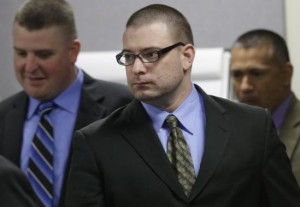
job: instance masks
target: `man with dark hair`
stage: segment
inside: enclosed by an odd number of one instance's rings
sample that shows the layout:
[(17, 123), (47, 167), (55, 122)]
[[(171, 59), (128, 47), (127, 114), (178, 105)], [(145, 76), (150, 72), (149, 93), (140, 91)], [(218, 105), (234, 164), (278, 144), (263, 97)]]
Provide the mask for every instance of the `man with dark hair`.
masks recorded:
[(291, 84), (293, 69), (289, 56), (288, 48), (283, 38), (274, 32), (263, 29), (256, 29), (242, 34), (234, 43), (232, 49), (232, 54), (230, 67), (231, 71), (232, 85), (237, 99), (241, 102), (261, 107), (266, 108), (270, 111), (278, 133), (280, 138), (286, 146), (286, 150), (291, 162), (292, 170), (300, 186), (300, 103), (291, 89)]
[(67, 206), (78, 207), (86, 206), (117, 207), (193, 207), (300, 207), (300, 190), (292, 173), (284, 146), (279, 140), (270, 115), (265, 109), (232, 102), (221, 98), (208, 96), (199, 86), (192, 83), (191, 72), (195, 51), (190, 24), (179, 11), (166, 5), (154, 4), (145, 7), (135, 12), (128, 20), (123, 37), (123, 50), (115, 57), (120, 65), (125, 65), (128, 85), (135, 98), (133, 102), (117, 110), (104, 119), (93, 123), (75, 133), (72, 158), (66, 197)]
[(65, 0), (28, 0), (17, 11), (13, 25), (14, 62), (16, 78), (24, 90), (1, 102), (0, 107), (0, 153), (19, 166), (28, 177), (36, 193), (41, 206), (58, 206), (64, 202), (65, 177), (68, 173), (70, 148), (74, 130), (79, 129), (92, 122), (109, 114), (114, 110), (126, 104), (132, 100), (132, 96), (125, 85), (97, 80), (91, 77), (75, 65), (80, 48), (80, 43), (78, 39), (74, 19), (74, 15), (71, 7)]

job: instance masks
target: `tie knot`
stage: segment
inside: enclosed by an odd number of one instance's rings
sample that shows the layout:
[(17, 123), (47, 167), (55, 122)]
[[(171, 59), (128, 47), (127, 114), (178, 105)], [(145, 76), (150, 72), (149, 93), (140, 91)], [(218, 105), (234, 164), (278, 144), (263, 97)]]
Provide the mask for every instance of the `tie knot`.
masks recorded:
[(176, 117), (177, 116), (172, 115), (168, 115), (166, 118), (166, 120), (165, 120), (168, 127), (172, 129), (172, 128), (176, 128), (178, 125), (178, 121)]
[(39, 107), (38, 108), (38, 114), (41, 116), (49, 113), (55, 108), (55, 104), (51, 101), (49, 102), (44, 102), (40, 103)]

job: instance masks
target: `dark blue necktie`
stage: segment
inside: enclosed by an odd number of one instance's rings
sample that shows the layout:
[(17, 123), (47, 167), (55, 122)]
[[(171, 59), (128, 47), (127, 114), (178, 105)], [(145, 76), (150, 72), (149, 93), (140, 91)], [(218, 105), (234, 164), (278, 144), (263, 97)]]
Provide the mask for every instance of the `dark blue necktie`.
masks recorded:
[(51, 207), (53, 202), (53, 188), (54, 178), (53, 165), (54, 143), (53, 130), (51, 122), (48, 115), (54, 109), (54, 105), (51, 101), (40, 105), (38, 109), (38, 113), (40, 116), (40, 120), (35, 134), (33, 140), (29, 159), (28, 170), (29, 179), (37, 196), (39, 200), (39, 206)]

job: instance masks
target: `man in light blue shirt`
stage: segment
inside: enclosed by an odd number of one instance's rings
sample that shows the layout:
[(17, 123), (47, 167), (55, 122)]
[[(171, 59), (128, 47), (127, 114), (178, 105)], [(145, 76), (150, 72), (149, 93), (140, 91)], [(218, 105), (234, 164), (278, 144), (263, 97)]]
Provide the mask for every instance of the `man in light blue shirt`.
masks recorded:
[[(81, 69), (75, 66), (76, 59), (80, 50), (80, 43), (78, 39), (74, 20), (74, 16), (71, 6), (64, 0), (55, 1), (41, 0), (27, 0), (20, 8), (16, 14), (13, 26), (13, 40), (15, 73), (17, 79), (24, 90), (2, 101), (0, 105), (0, 153), (19, 166), (30, 179), (39, 200), (39, 206), (64, 206), (64, 195), (69, 165), (73, 132), (96, 120), (106, 116), (116, 109), (130, 102), (132, 98), (126, 86), (114, 83), (93, 79)], [(34, 152), (41, 152), (37, 145), (33, 143), (38, 124), (42, 119), (37, 109), (40, 105), (47, 102), (52, 102), (56, 107), (47, 115), (47, 119), (52, 123), (53, 133), (53, 150), (51, 158), (51, 164), (44, 162), (51, 167), (51, 175), (47, 174), (50, 183), (49, 190), (45, 191), (41, 173), (32, 175), (33, 171), (29, 165)], [(45, 160), (44, 154), (39, 159)], [(41, 172), (45, 173), (42, 166)]]
[(74, 138), (73, 153), (66, 195), (66, 205), (74, 207), (90, 206), (113, 207), (185, 207), (189, 206), (214, 207), (224, 206), (255, 207), (300, 207), (300, 190), (292, 173), (284, 146), (279, 140), (270, 115), (267, 110), (208, 95), (197, 85), (191, 82), (191, 73), (195, 52), (192, 31), (187, 19), (177, 9), (161, 4), (151, 4), (140, 9), (132, 14), (127, 21), (123, 35), (123, 49), (116, 56), (117, 62), (125, 67), (129, 89), (135, 98), (130, 104), (120, 108), (104, 119), (99, 120), (76, 132)]
[[(56, 97), (52, 101), (56, 106), (55, 110), (48, 116), (52, 120), (54, 132), (54, 137), (57, 138), (54, 143), (55, 148), (54, 159), (54, 175), (55, 173), (54, 186), (55, 198), (59, 198), (64, 178), (63, 176), (65, 171), (71, 144), (71, 138), (72, 138), (80, 100), (81, 90), (83, 83), (83, 74), (82, 70), (78, 69), (78, 76), (76, 80), (71, 84), (69, 88), (62, 92)], [(41, 102), (40, 100), (29, 97), (29, 101), (27, 117), (24, 124), (22, 152), (21, 153), (21, 168), (27, 175), (27, 169), (31, 146), (32, 141), (38, 125), (40, 118), (39, 114), (37, 112), (38, 107)]]

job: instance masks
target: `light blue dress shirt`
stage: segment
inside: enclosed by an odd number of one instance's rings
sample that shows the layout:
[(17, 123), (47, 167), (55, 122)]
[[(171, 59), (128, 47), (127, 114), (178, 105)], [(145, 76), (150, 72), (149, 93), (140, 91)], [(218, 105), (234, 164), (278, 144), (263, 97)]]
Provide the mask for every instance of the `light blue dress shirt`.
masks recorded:
[[(80, 100), (81, 90), (83, 83), (83, 74), (82, 70), (78, 69), (77, 79), (73, 82), (71, 86), (61, 93), (54, 99), (52, 101), (58, 106), (48, 115), (53, 124), (54, 134), (54, 145), (55, 149), (54, 156), (54, 206), (58, 206), (61, 191), (63, 183), (64, 175), (70, 149), (71, 141), (73, 134)], [(30, 97), (29, 101), (28, 110), (26, 118), (24, 125), (23, 134), (23, 141), (21, 155), (21, 168), (27, 176), (28, 172), (27, 172), (30, 150), (32, 141), (40, 118), (37, 112), (38, 105), (41, 104), (39, 100)]]
[(205, 132), (206, 120), (205, 109), (202, 96), (198, 93), (194, 85), (190, 94), (184, 101), (176, 110), (171, 113), (161, 110), (151, 105), (144, 103), (142, 103), (145, 109), (152, 120), (153, 126), (166, 153), (167, 151), (167, 142), (170, 131), (167, 128), (163, 126), (165, 119), (170, 113), (176, 116), (180, 123), (180, 127), (182, 130), (183, 134), (190, 149), (196, 175), (198, 175), (203, 154), (204, 150), (205, 138)]

